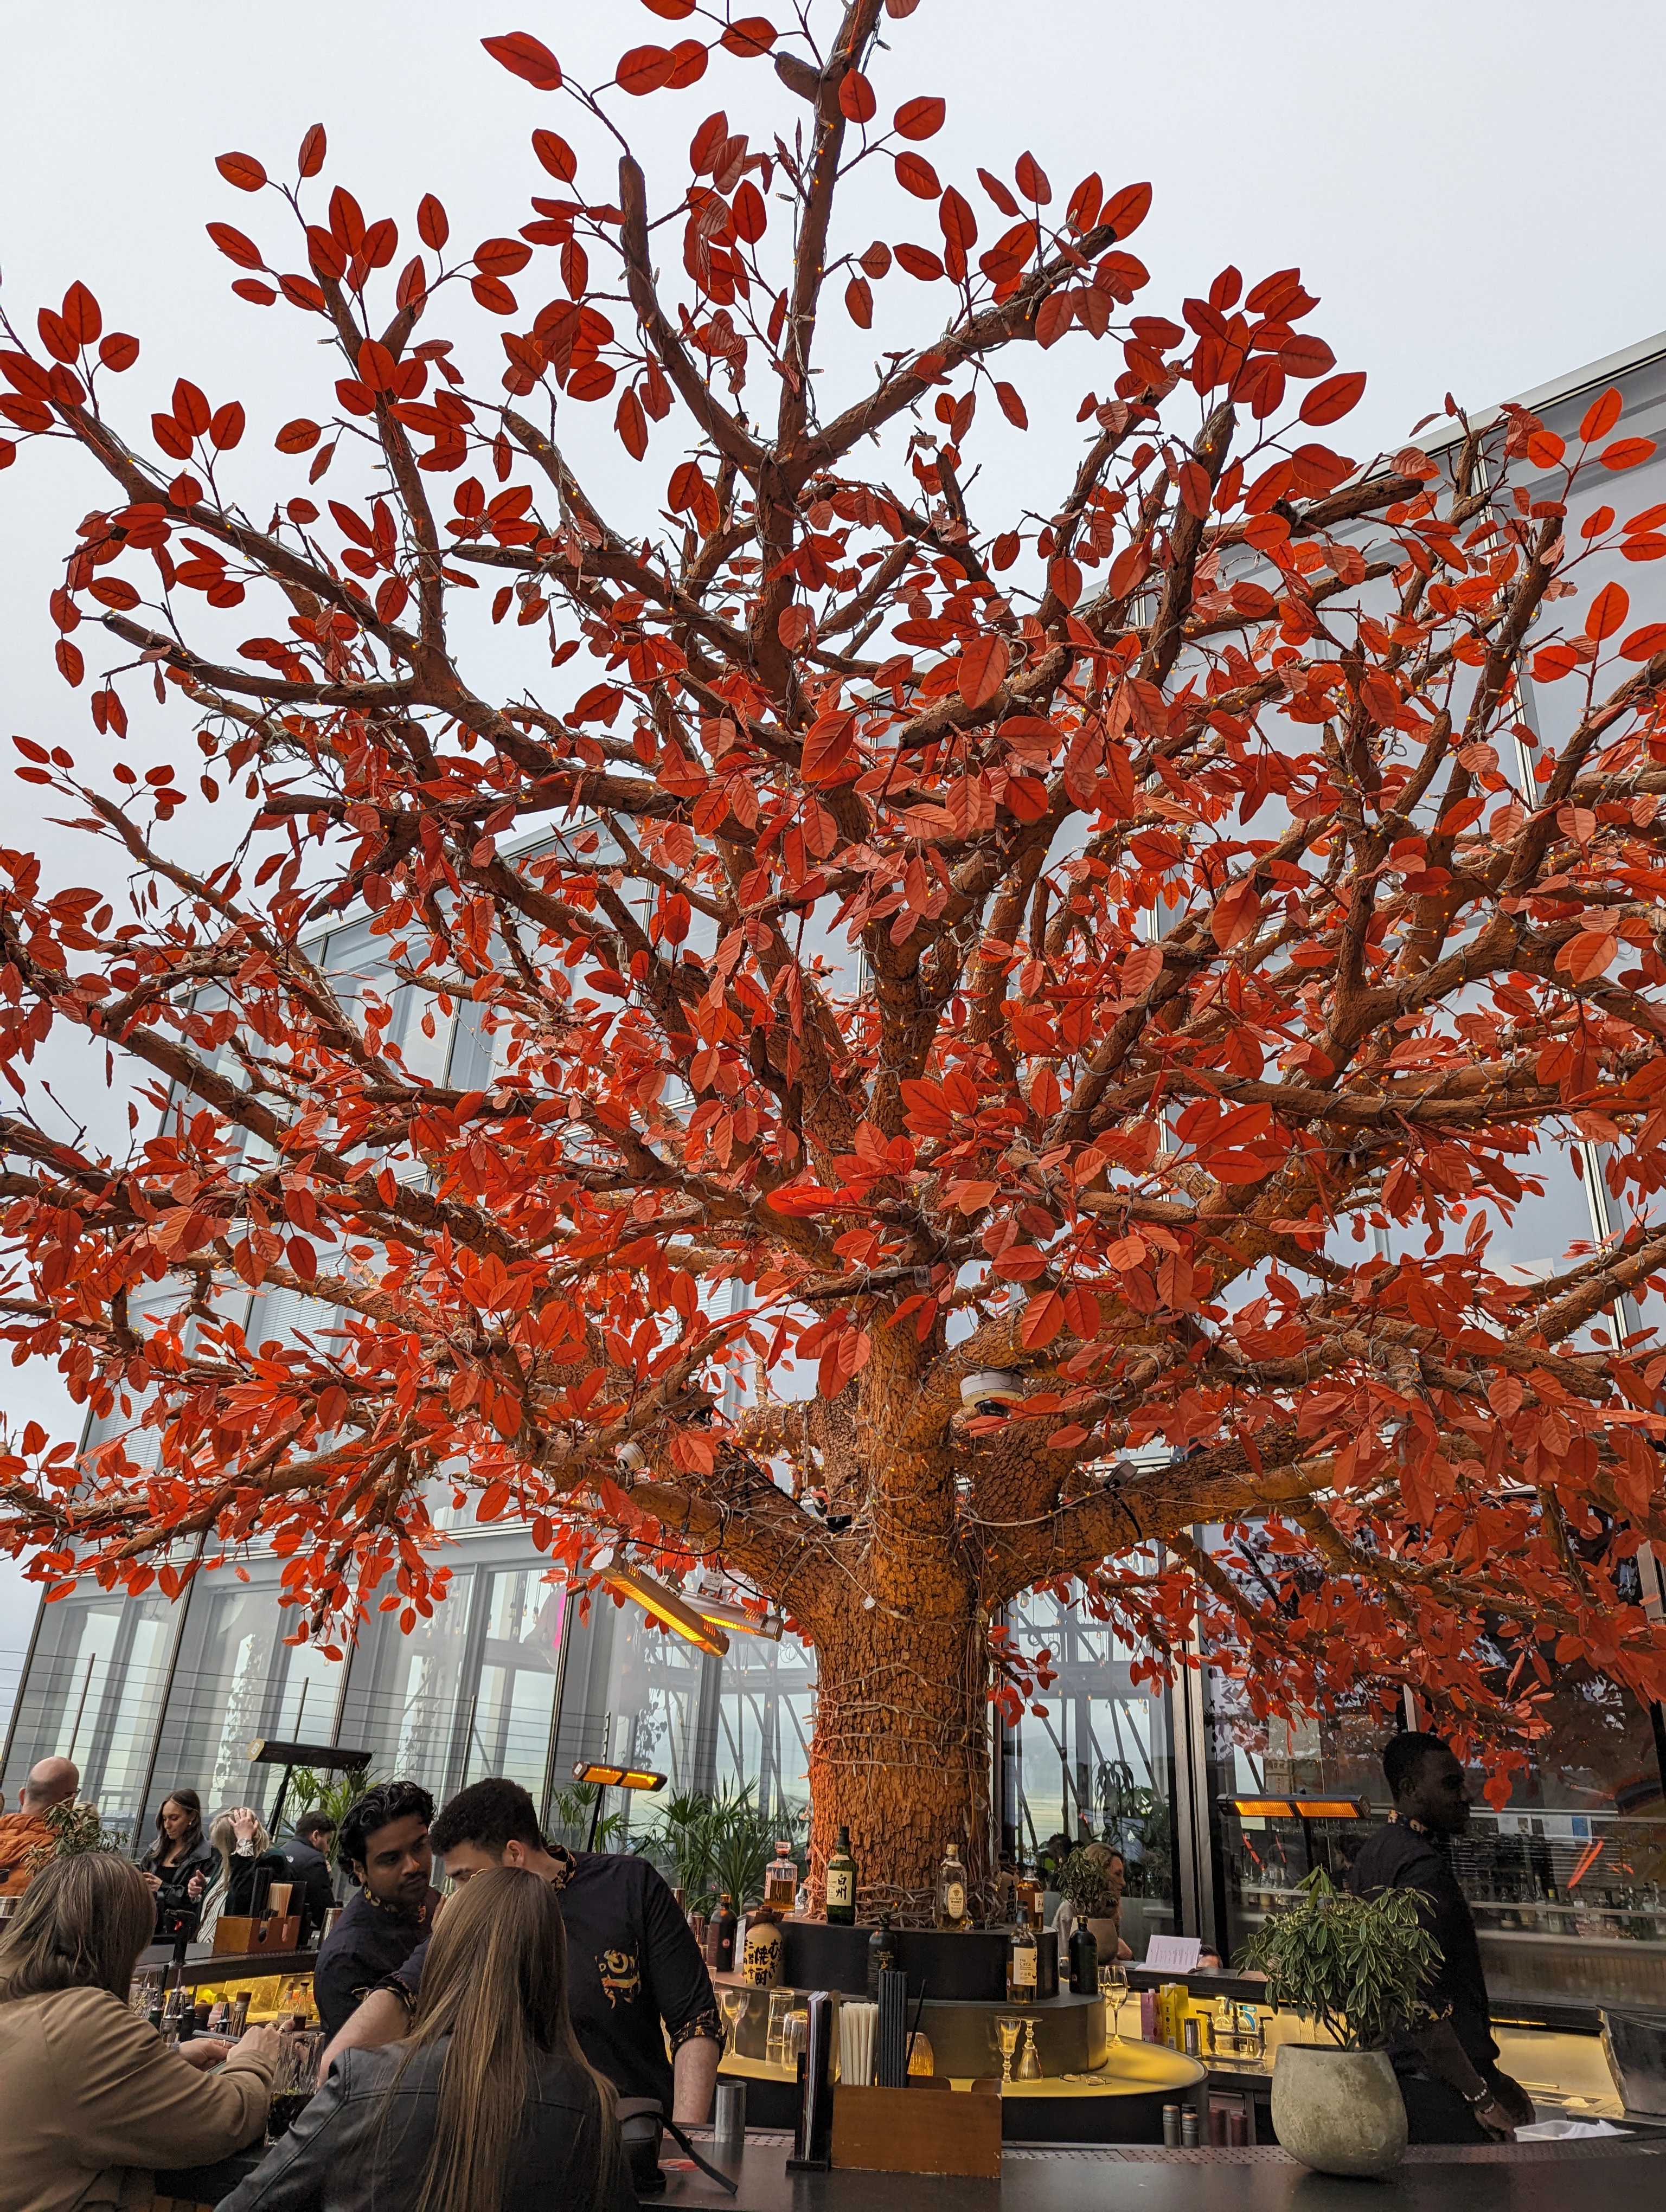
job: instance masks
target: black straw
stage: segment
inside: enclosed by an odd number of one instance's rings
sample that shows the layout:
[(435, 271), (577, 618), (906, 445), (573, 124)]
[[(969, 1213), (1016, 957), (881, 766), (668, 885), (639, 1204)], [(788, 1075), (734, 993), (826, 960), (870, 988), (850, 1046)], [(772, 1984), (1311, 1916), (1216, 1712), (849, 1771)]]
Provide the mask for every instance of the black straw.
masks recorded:
[(904, 2058), (904, 2086), (911, 2071), (911, 2065), (914, 2046), (918, 2034), (927, 1986), (923, 1981), (916, 2004), (913, 2025), (909, 2032)]

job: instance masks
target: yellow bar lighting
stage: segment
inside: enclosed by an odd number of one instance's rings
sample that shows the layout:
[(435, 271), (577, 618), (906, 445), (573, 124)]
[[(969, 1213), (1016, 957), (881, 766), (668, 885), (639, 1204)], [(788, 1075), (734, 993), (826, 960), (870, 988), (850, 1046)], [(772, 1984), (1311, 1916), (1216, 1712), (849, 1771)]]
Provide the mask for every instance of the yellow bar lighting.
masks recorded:
[(602, 1577), (608, 1586), (631, 1599), (672, 1631), (699, 1648), (717, 1656), (727, 1655), (728, 1639), (721, 1628), (708, 1621), (683, 1595), (637, 1568), (621, 1564), (607, 1570)]
[(1297, 1799), (1296, 1812), (1303, 1819), (1359, 1820), (1366, 1816), (1367, 1807), (1359, 1801), (1333, 1799)]
[(1241, 1818), (1296, 1818), (1296, 1807), (1292, 1800), (1280, 1798), (1231, 1798), (1225, 1801), (1226, 1806)]
[(1218, 1801), (1241, 1818), (1261, 1818), (1359, 1820), (1368, 1816), (1369, 1808), (1367, 1801), (1324, 1798), (1227, 1797)]
[(610, 1764), (578, 1762), (573, 1767), (574, 1778), (581, 1783), (631, 1790), (656, 1790), (663, 1787), (666, 1778), (665, 1775), (648, 1770), (637, 1770)]

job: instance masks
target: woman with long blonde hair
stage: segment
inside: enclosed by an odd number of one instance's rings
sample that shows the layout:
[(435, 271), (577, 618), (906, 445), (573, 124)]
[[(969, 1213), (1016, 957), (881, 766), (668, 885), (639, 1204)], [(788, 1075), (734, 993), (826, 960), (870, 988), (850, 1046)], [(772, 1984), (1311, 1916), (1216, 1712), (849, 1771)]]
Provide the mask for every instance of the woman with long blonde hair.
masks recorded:
[(213, 2163), (262, 2135), (279, 2037), (268, 2027), (251, 2031), (216, 2074), (203, 2070), (225, 2056), (226, 2045), (202, 2038), (174, 2052), (127, 2001), (134, 1966), (152, 1936), (156, 1910), (150, 1888), (137, 1869), (112, 1853), (90, 1852), (54, 1860), (35, 1875), (15, 1915), (0, 1930), (0, 2212), (68, 2212), (150, 2202), (149, 2171)]
[(529, 1870), (506, 1866), (477, 1875), (445, 1905), (430, 1942), (413, 2029), (404, 2042), (340, 2053), (320, 2089), (259, 2168), (222, 2203), (218, 2212), (632, 2212), (635, 2201), (621, 2148), (611, 2087), (582, 2059), (568, 2014), (566, 1938), (554, 1889)]

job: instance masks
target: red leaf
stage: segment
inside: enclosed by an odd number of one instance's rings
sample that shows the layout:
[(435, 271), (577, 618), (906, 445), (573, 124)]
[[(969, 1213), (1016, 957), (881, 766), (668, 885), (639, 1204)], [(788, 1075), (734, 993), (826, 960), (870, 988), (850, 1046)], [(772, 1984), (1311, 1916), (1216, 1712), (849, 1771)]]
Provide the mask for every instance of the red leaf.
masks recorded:
[(866, 330), (872, 326), (873, 305), (872, 289), (865, 277), (858, 276), (852, 278), (847, 286), (844, 296), (847, 310), (854, 322), (860, 328)]
[(1042, 302), (1036, 317), (1035, 326), (1037, 343), (1044, 349), (1054, 344), (1069, 330), (1075, 318), (1075, 298), (1072, 289), (1060, 289), (1050, 293)]
[(424, 195), (419, 204), (416, 219), (419, 235), (423, 242), (436, 252), (443, 248), (449, 235), (449, 222), (443, 205), (434, 194), (429, 193)]
[(1027, 1349), (1035, 1349), (1045, 1345), (1059, 1334), (1066, 1323), (1065, 1301), (1059, 1292), (1049, 1291), (1029, 1301), (1025, 1309), (1020, 1328), (1021, 1340)]
[(66, 364), (72, 363), (79, 357), (79, 343), (62, 317), (51, 310), (42, 309), (38, 313), (37, 321), (41, 341), (53, 358)]
[(933, 96), (920, 96), (905, 102), (896, 110), (893, 120), (894, 127), (899, 135), (909, 140), (921, 141), (933, 136), (942, 126), (945, 118), (945, 103), (942, 98)]
[(847, 713), (823, 716), (812, 725), (804, 739), (801, 773), (806, 782), (824, 784), (842, 780), (844, 772), (860, 765), (854, 756), (854, 714)]
[(1015, 169), (1015, 179), (1020, 197), (1038, 205), (1049, 204), (1051, 198), (1050, 182), (1031, 155), (1026, 151), (1019, 156)]
[(1612, 386), (1606, 389), (1589, 407), (1581, 422), (1579, 434), (1583, 443), (1590, 444), (1606, 436), (1620, 417), (1623, 403), (1620, 389)]
[(645, 456), (648, 441), (647, 422), (640, 399), (633, 389), (627, 389), (621, 397), (615, 417), (615, 426), (621, 441), (634, 459), (639, 461)]
[(755, 243), (764, 235), (768, 220), (767, 208), (761, 192), (750, 178), (742, 181), (735, 191), (732, 205), (732, 221), (736, 234), (745, 243)]
[(935, 282), (945, 275), (943, 262), (938, 255), (929, 250), (910, 243), (900, 243), (896, 249), (896, 258), (899, 266), (920, 281)]
[(1605, 448), (1599, 458), (1604, 469), (1618, 471), (1638, 465), (1651, 458), (1657, 449), (1656, 442), (1651, 440), (1634, 437), (1619, 441)]
[(233, 281), (231, 289), (234, 294), (254, 304), (270, 306), (276, 303), (279, 294), (271, 286), (257, 278), (243, 277)]
[(544, 92), (559, 90), (562, 81), (560, 62), (539, 40), (523, 31), (483, 39), (483, 47), (505, 68)]
[(1311, 333), (1298, 333), (1279, 348), (1277, 359), (1287, 375), (1302, 380), (1321, 376), (1335, 367), (1335, 356), (1327, 343)]
[(1013, 386), (1009, 383), (998, 381), (994, 386), (997, 400), (1006, 417), (1020, 429), (1028, 429), (1028, 419), (1023, 399)]
[(1614, 635), (1623, 625), (1629, 610), (1629, 595), (1621, 585), (1611, 581), (1602, 587), (1595, 595), (1589, 608), (1584, 626), (1585, 636), (1595, 641), (1602, 641)]
[(877, 100), (868, 79), (860, 70), (848, 70), (839, 84), (838, 102), (841, 112), (848, 120), (860, 124), (870, 121), (877, 111)]
[(488, 275), (477, 275), (471, 280), (471, 289), (477, 301), (489, 312), (506, 316), (516, 313), (518, 303), (514, 294), (496, 277)]
[(1128, 237), (1144, 220), (1152, 204), (1152, 189), (1149, 183), (1140, 183), (1123, 188), (1099, 210), (1099, 225), (1110, 228), (1119, 241)]
[(1009, 664), (1007, 646), (1004, 638), (986, 635), (974, 639), (964, 649), (958, 665), (958, 679), (961, 697), (969, 708), (976, 711), (998, 693), (1006, 677)]
[(80, 685), (84, 677), (84, 661), (80, 650), (67, 638), (59, 638), (55, 649), (55, 656), (59, 671), (72, 687)]
[(135, 363), (139, 356), (140, 346), (137, 339), (126, 333), (112, 332), (103, 339), (100, 347), (100, 362), (114, 374), (123, 373)]
[(92, 344), (99, 338), (102, 327), (102, 315), (96, 299), (84, 284), (77, 281), (71, 284), (65, 295), (62, 307), (62, 318), (72, 335), (83, 345)]
[(1646, 625), (1630, 634), (1622, 642), (1619, 649), (1623, 658), (1637, 661), (1648, 660), (1666, 649), (1666, 623), (1653, 623)]
[(651, 12), (666, 20), (682, 20), (695, 12), (696, 0), (641, 0), (641, 3)]
[(231, 226), (217, 222), (210, 222), (206, 227), (208, 234), (220, 252), (243, 268), (258, 269), (264, 267), (264, 257), (257, 245), (244, 234)]
[(672, 66), (672, 57), (666, 49), (655, 46), (647, 46), (629, 51), (617, 63), (615, 81), (622, 90), (633, 96), (643, 97), (661, 88), (668, 80)]
[(1309, 393), (1299, 411), (1300, 421), (1312, 427), (1321, 427), (1337, 420), (1352, 410), (1363, 395), (1367, 380), (1364, 372), (1347, 372), (1327, 379)]
[(895, 170), (898, 183), (909, 192), (923, 199), (934, 200), (940, 195), (941, 186), (934, 168), (921, 156), (906, 152), (895, 156)]
[(707, 47), (696, 39), (680, 41), (672, 51), (669, 68), (664, 82), (669, 89), (682, 89), (696, 82), (705, 74), (708, 58)]
[(283, 453), (296, 453), (310, 450), (317, 442), (320, 434), (319, 425), (305, 418), (295, 418), (285, 424), (277, 434), (275, 442), (276, 449)]
[(323, 168), (328, 143), (323, 125), (314, 125), (308, 129), (302, 139), (298, 156), (298, 173), (303, 179), (316, 175)]
[(1082, 573), (1078, 562), (1066, 556), (1052, 560), (1048, 573), (1049, 588), (1067, 609), (1075, 606), (1080, 598), (1083, 583)]
[(743, 58), (757, 58), (769, 52), (778, 34), (769, 20), (759, 16), (750, 16), (732, 22), (722, 34), (721, 43), (730, 53)]
[(569, 143), (555, 132), (539, 128), (532, 133), (532, 144), (535, 155), (547, 172), (562, 182), (571, 182), (576, 174), (577, 158)]
[(1566, 442), (1556, 434), (1541, 428), (1529, 434), (1525, 448), (1527, 457), (1536, 467), (1548, 469), (1560, 463), (1566, 453)]
[(263, 165), (254, 157), (245, 154), (233, 152), (216, 157), (215, 166), (222, 177), (235, 188), (252, 192), (259, 191), (267, 182), (267, 175)]
[(520, 240), (496, 237), (484, 240), (476, 250), (474, 259), (477, 269), (489, 276), (502, 277), (514, 275), (526, 267), (532, 258), (532, 248)]
[(582, 402), (595, 402), (605, 398), (613, 389), (617, 380), (617, 370), (611, 364), (591, 361), (575, 369), (566, 387), (569, 397)]
[(1229, 887), (1214, 902), (1210, 922), (1212, 934), (1223, 951), (1229, 951), (1251, 933), (1260, 915), (1260, 902), (1252, 878), (1245, 877)]
[(977, 235), (976, 220), (970, 204), (956, 188), (950, 186), (944, 191), (939, 204), (939, 222), (945, 239), (966, 252), (975, 244)]
[(241, 440), (246, 426), (245, 410), (240, 402), (230, 401), (215, 411), (209, 427), (209, 436), (216, 451), (232, 450)]

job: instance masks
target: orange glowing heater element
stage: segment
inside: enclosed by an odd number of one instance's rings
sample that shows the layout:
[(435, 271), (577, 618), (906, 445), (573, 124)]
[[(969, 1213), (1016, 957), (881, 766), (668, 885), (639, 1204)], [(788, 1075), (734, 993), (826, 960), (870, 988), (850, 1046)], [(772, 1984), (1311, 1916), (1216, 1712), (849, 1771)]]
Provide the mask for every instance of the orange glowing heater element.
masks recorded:
[(639, 1569), (621, 1563), (606, 1570), (602, 1578), (609, 1587), (635, 1602), (673, 1632), (702, 1650), (721, 1656), (727, 1654), (728, 1639), (722, 1628), (708, 1620), (696, 1607), (677, 1591)]
[(641, 1790), (656, 1790), (663, 1787), (666, 1779), (665, 1775), (648, 1770), (639, 1770), (612, 1764), (577, 1762), (573, 1768), (573, 1776), (581, 1783), (598, 1785), (601, 1787)]

